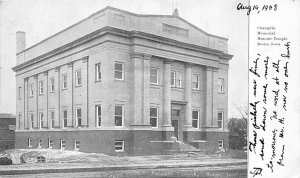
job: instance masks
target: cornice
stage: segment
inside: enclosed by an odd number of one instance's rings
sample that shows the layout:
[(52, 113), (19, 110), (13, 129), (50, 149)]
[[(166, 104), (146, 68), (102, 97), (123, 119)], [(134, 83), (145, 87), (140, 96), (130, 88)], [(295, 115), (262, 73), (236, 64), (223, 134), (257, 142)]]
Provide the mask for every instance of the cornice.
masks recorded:
[[(32, 65), (50, 57), (56, 55), (73, 48), (85, 43), (93, 39), (107, 34), (111, 34), (131, 38), (141, 38), (161, 43), (182, 48), (191, 49), (189, 50), (194, 50), (205, 53), (219, 56), (220, 58), (227, 59), (231, 59), (233, 55), (227, 54), (221, 51), (193, 44), (183, 42), (176, 40), (155, 35), (143, 32), (135, 31), (128, 31), (116, 28), (110, 27), (109, 28), (108, 26), (91, 33), (74, 41), (59, 47), (53, 50), (39, 56), (23, 63), (16, 66), (12, 68), (15, 72), (22, 69)], [(148, 54), (143, 54), (142, 57), (148, 56), (152, 56)], [(134, 54), (132, 55), (138, 55), (136, 54), (132, 53)]]

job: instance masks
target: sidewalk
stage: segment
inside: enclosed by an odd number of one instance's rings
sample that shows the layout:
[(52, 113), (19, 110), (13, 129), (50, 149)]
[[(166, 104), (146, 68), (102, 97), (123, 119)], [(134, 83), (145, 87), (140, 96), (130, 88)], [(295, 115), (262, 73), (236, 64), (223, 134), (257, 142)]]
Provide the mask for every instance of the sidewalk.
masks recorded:
[(153, 161), (145, 159), (142, 157), (132, 157), (139, 159), (135, 164), (132, 164), (131, 161), (126, 162), (125, 160), (113, 164), (109, 163), (99, 163), (95, 162), (89, 163), (47, 163), (25, 164), (4, 166), (0, 166), (0, 175), (30, 174), (53, 173), (62, 173), (85, 172), (110, 171), (113, 170), (127, 170), (150, 169), (175, 168), (182, 168), (203, 167), (226, 166), (243, 165), (247, 165), (247, 160), (229, 159), (222, 159), (188, 160), (159, 160)]

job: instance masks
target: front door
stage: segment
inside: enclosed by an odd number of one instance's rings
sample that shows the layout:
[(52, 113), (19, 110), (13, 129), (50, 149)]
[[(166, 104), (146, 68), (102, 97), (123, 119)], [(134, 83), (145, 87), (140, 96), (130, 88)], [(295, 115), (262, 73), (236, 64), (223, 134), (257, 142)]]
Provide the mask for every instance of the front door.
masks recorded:
[(178, 109), (172, 109), (171, 112), (171, 119), (172, 127), (174, 127), (174, 134), (178, 141), (179, 138), (178, 137), (179, 124), (180, 118), (180, 110)]

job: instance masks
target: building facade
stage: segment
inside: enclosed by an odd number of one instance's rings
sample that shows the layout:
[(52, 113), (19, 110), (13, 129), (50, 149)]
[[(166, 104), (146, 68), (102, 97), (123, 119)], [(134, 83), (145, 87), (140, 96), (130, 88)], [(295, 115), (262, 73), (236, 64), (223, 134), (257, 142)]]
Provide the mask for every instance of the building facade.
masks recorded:
[(25, 48), (25, 32), (17, 32), (17, 65), (12, 69), (16, 72), (17, 100), (16, 148), (51, 148), (77, 150), (85, 152), (100, 152), (110, 154), (150, 154), (166, 148), (172, 137), (202, 149), (215, 150), (221, 147), (228, 148), (228, 131), (227, 127), (228, 109), (228, 72), (229, 60), (233, 57), (227, 53), (227, 39), (207, 33), (178, 16), (176, 12), (172, 15), (140, 15), (113, 8), (107, 7), (93, 14), (87, 18), (29, 48)]
[(15, 145), (15, 122), (16, 124), (15, 116), (14, 116), (11, 114), (4, 113), (0, 113), (0, 152), (1, 152), (8, 149), (13, 149)]

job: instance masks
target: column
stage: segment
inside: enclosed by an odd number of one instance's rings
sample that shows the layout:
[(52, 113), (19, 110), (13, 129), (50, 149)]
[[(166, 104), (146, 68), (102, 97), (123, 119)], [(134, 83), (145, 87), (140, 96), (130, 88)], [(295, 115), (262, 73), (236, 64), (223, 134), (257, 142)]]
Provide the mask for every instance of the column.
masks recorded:
[[(44, 114), (44, 118), (45, 120), (46, 118), (46, 123), (44, 119), (43, 123), (43, 124), (47, 123), (46, 124), (47, 129), (50, 129), (49, 125), (50, 127), (49, 120), (50, 120), (49, 117), (49, 95), (48, 97), (49, 93), (49, 82), (48, 75), (48, 71), (45, 71), (44, 74), (45, 77), (43, 77), (47, 79), (46, 80), (44, 86), (44, 92), (46, 95), (46, 112)], [(42, 127), (44, 127), (43, 125)]]
[(163, 101), (163, 118), (162, 127), (172, 127), (171, 124), (171, 80), (171, 60), (167, 59), (165, 60), (164, 61), (163, 71), (164, 75), (164, 88), (163, 92), (164, 96)]
[(187, 102), (186, 107), (184, 122), (184, 127), (191, 128), (192, 126), (192, 79), (191, 64), (187, 63), (185, 66), (185, 101)]
[[(56, 119), (55, 120), (55, 127), (60, 128), (62, 128), (61, 121), (61, 115), (60, 100), (60, 96), (61, 90), (60, 86), (61, 84), (60, 80), (61, 78), (60, 73), (60, 69), (61, 68), (57, 67), (55, 69), (55, 73), (56, 71), (58, 76), (57, 81), (57, 90), (58, 94), (57, 97), (58, 95), (57, 102), (58, 102), (57, 105), (58, 103), (57, 112), (58, 112), (56, 116), (54, 117), (57, 118), (57, 122)], [(56, 125), (56, 123), (58, 123), (58, 125)]]
[[(88, 62), (89, 57), (87, 56), (88, 57), (83, 57), (82, 60), (83, 64), (86, 64), (86, 71), (83, 71), (82, 69), (82, 79), (84, 75), (84, 72), (86, 72), (86, 79), (85, 77), (86, 83), (86, 118), (85, 120), (83, 116), (82, 119), (82, 123), (83, 127), (89, 127), (89, 71), (88, 67), (89, 63), (88, 65), (89, 60)], [(83, 108), (82, 107), (82, 116), (84, 112)]]
[(24, 110), (23, 119), (24, 129), (27, 128), (28, 130), (30, 123), (29, 125), (28, 112), (28, 78), (25, 78), (24, 81)]
[(213, 122), (213, 75), (212, 68), (210, 67), (206, 67), (205, 70), (205, 117), (206, 115), (205, 122), (205, 126), (207, 127), (211, 127)]
[(143, 86), (144, 91), (143, 92), (143, 114), (144, 112), (143, 121), (143, 125), (149, 125), (150, 127), (150, 63), (151, 55), (144, 55), (143, 66)]
[(212, 119), (213, 117), (211, 124), (214, 127), (218, 127), (217, 119), (218, 107), (217, 99), (218, 95), (218, 70), (217, 68), (213, 68), (212, 71), (213, 85), (212, 83), (213, 87), (212, 100), (213, 105), (212, 103), (213, 108)]
[(39, 106), (38, 108), (39, 103), (38, 105), (39, 91), (39, 85), (38, 81), (38, 77), (37, 73), (34, 77), (34, 78), (36, 82), (36, 115), (35, 119), (36, 121), (34, 126), (35, 128), (39, 128), (39, 112), (38, 110)]
[[(69, 62), (71, 63), (68, 63), (68, 68), (72, 68), (70, 69), (68, 69), (67, 76), (69, 76), (70, 72), (71, 74), (71, 87), (70, 85), (71, 93), (71, 112), (69, 117), (69, 111), (68, 114), (68, 118), (72, 117), (71, 118), (71, 119), (70, 123), (68, 119), (67, 124), (68, 122), (67, 126), (68, 126), (72, 125), (70, 126), (75, 127), (75, 123), (76, 123), (74, 116), (74, 103), (73, 105), (74, 101), (74, 82), (75, 78), (74, 77), (73, 62)], [(70, 77), (66, 77), (68, 78)], [(63, 122), (62, 123), (63, 125)]]
[(134, 53), (132, 56), (133, 61), (133, 65), (134, 71), (133, 70), (134, 86), (134, 94), (133, 92), (134, 98), (133, 97), (134, 107), (134, 116), (133, 125), (138, 126), (142, 125), (143, 123), (143, 110), (144, 112), (143, 103), (143, 98), (144, 92), (143, 94), (144, 83), (143, 85), (144, 75), (143, 71), (144, 67), (143, 60), (143, 55), (141, 54)]

